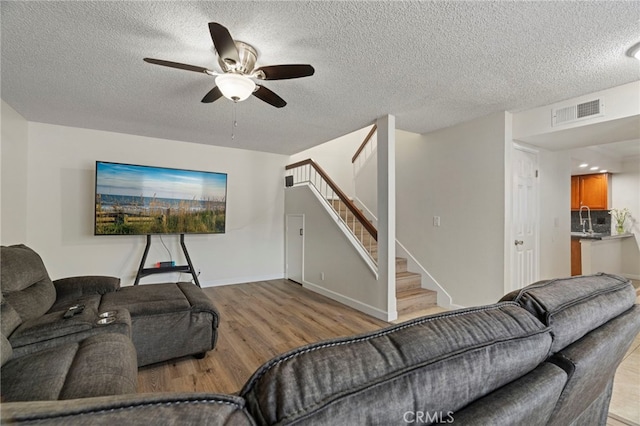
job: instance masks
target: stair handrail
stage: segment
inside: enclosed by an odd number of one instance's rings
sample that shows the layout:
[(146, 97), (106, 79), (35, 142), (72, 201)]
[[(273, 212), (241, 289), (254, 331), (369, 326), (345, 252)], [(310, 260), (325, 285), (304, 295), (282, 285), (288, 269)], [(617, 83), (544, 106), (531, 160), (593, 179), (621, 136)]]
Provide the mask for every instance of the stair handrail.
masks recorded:
[(354, 164), (358, 157), (365, 148), (369, 142), (370, 140), (377, 130), (377, 126), (378, 125), (374, 124), (371, 129), (370, 131), (361, 144), (355, 153), (352, 158), (352, 164), (353, 162)]
[(323, 179), (338, 197), (347, 207), (369, 233), (376, 242), (377, 240), (377, 230), (373, 225), (337, 185), (320, 166), (311, 159), (307, 159), (285, 166), (285, 170), (289, 170), (308, 165), (315, 169), (315, 170)]

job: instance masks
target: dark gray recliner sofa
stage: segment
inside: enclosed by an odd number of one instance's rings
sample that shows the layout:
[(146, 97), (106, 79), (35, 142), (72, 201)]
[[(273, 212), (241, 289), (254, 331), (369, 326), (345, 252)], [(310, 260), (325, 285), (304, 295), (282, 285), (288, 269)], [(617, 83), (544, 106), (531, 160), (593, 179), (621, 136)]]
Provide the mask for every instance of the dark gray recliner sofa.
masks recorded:
[[(14, 356), (21, 356), (63, 344), (77, 342), (93, 335), (108, 332), (130, 335), (136, 349), (138, 367), (187, 355), (202, 354), (214, 348), (217, 339), (218, 313), (211, 301), (201, 289), (191, 283), (173, 283), (120, 287), (120, 280), (114, 277), (96, 276), (73, 277), (51, 281), (41, 258), (35, 251), (24, 245), (1, 246), (1, 283), (2, 293), (17, 325), (4, 333), (11, 344)], [(97, 325), (98, 313), (117, 312), (114, 323), (106, 325)], [(69, 307), (77, 304), (84, 304), (84, 311), (67, 319), (62, 317)]]
[(285, 353), (269, 361), (256, 371), (237, 396), (208, 394), (160, 394), (124, 395), (52, 402), (2, 404), (2, 422), (61, 424), (212, 424), (248, 425), (297, 424), (301, 425), (370, 424), (420, 424), (445, 423), (483, 425), (605, 425), (615, 371), (640, 328), (640, 307), (635, 304), (635, 290), (627, 280), (612, 275), (600, 274), (537, 283), (506, 296), (497, 304), (448, 312), (421, 318), (366, 334), (315, 343)]

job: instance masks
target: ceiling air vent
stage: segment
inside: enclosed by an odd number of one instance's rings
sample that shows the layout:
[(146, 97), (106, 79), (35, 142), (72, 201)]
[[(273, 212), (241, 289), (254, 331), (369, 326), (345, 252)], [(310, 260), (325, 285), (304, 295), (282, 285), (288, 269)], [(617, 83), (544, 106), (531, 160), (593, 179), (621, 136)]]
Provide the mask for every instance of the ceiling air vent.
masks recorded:
[(604, 103), (603, 99), (596, 99), (591, 101), (556, 109), (552, 109), (552, 126), (566, 124), (586, 119), (602, 116), (604, 108)]

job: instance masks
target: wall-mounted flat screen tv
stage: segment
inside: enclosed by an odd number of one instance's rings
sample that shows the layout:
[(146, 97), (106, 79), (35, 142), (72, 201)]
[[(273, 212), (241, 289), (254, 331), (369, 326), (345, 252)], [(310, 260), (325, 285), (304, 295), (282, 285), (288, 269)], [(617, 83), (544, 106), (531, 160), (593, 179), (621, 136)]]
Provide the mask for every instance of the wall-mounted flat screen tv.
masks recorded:
[(220, 173), (97, 161), (95, 177), (95, 235), (182, 234), (225, 233), (226, 210), (227, 173)]

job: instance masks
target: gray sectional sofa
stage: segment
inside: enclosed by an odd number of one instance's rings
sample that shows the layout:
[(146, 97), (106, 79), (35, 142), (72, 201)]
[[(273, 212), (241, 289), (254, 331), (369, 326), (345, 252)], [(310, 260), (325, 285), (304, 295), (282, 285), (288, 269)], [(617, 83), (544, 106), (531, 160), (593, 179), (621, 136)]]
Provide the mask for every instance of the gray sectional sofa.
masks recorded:
[(26, 424), (118, 424), (269, 425), (281, 424), (318, 425), (388, 425), (445, 423), (483, 425), (605, 425), (615, 370), (640, 329), (640, 306), (635, 305), (636, 294), (629, 281), (613, 275), (599, 274), (540, 282), (507, 295), (497, 304), (453, 311), (421, 318), (366, 334), (320, 342), (292, 350), (269, 361), (256, 371), (238, 395), (225, 395), (186, 393), (116, 395), (61, 401), (15, 402), (2, 404), (2, 421)]
[[(216, 346), (218, 314), (211, 301), (201, 289), (190, 283), (158, 284), (120, 288), (120, 280), (114, 277), (88, 276), (51, 280), (39, 255), (27, 246), (17, 245), (0, 248), (0, 268), (2, 296), (0, 311), (2, 361), (1, 378), (2, 401), (51, 400), (131, 393), (136, 392), (137, 370), (139, 366), (192, 354), (200, 355)], [(82, 306), (66, 318), (69, 307)]]

